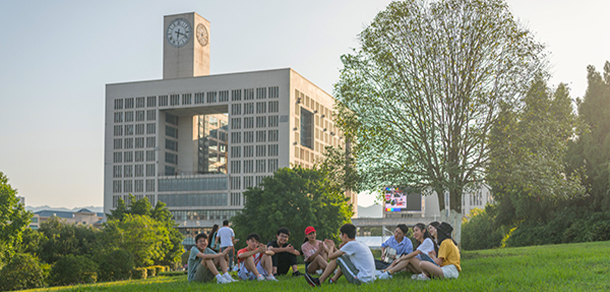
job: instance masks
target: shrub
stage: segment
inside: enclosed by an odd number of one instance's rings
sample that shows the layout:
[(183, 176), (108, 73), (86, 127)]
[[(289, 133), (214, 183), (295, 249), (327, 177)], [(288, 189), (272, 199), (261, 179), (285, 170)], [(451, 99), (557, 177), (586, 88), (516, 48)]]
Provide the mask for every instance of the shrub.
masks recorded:
[(156, 265), (150, 267), (155, 268), (156, 272), (155, 270), (155, 275), (159, 275), (161, 272), (165, 272), (166, 271), (164, 266)]
[(43, 287), (45, 286), (44, 279), (45, 278), (43, 269), (39, 263), (38, 259), (29, 254), (18, 254), (20, 253), (14, 255), (0, 271), (0, 291), (18, 290)]
[(493, 208), (490, 206), (483, 210), (474, 208), (470, 213), (471, 219), (462, 225), (462, 248), (465, 250), (471, 250), (488, 249), (500, 247), (503, 237), (501, 231), (494, 228), (493, 223), (493, 216), (487, 213), (487, 208)]
[(187, 271), (166, 271), (168, 272), (163, 272), (158, 275), (160, 276), (179, 276), (186, 275), (187, 273)]
[(164, 271), (167, 272), (171, 271), (170, 266), (166, 266), (168, 265), (164, 266), (162, 267), (164, 267)]
[(156, 268), (151, 266), (145, 268), (147, 272), (147, 277), (152, 277), (156, 276)]
[(137, 268), (133, 270), (132, 271), (132, 279), (147, 279), (147, 269), (145, 268)]
[(52, 285), (66, 285), (86, 283), (95, 283), (97, 280), (97, 275), (98, 265), (87, 257), (82, 256), (66, 255), (58, 260), (51, 268), (50, 277), (50, 281)]
[(123, 249), (118, 249), (108, 253), (101, 258), (99, 264), (99, 281), (111, 281), (124, 280), (129, 279), (132, 275), (132, 270), (134, 269), (135, 265), (132, 254), (127, 251)]

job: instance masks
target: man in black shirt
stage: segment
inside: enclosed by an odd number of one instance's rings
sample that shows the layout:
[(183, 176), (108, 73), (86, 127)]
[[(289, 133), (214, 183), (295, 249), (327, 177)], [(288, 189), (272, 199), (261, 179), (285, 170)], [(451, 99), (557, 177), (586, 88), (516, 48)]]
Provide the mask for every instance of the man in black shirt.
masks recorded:
[(287, 274), (287, 273), (291, 266), (293, 270), (292, 276), (301, 276), (302, 274), (298, 271), (297, 267), (297, 263), (296, 256), (300, 255), (300, 252), (294, 248), (291, 244), (286, 244), (290, 236), (290, 232), (287, 228), (283, 227), (278, 229), (276, 237), (277, 237), (277, 241), (272, 241), (268, 243), (268, 249), (276, 253), (272, 256), (273, 264), (273, 271), (274, 275), (280, 275)]

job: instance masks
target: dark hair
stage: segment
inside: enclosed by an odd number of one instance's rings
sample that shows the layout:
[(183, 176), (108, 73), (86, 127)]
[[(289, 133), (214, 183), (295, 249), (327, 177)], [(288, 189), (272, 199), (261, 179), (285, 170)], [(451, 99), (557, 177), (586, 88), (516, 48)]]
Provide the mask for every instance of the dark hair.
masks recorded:
[[(428, 231), (424, 224), (422, 223), (418, 223), (416, 224), (415, 224), (414, 228), (416, 227), (420, 229), (420, 231), (423, 231), (423, 239), (425, 240), (427, 238), (431, 238), (431, 236)], [(422, 241), (423, 243), (423, 240)]]
[(342, 226), (341, 225), (340, 232), (341, 234), (345, 234), (347, 235), (349, 239), (354, 239), (356, 235), (357, 231), (357, 229), (355, 225), (347, 223)]
[(397, 228), (399, 228), (403, 233), (406, 237), (407, 231), (408, 233), (408, 229), (407, 225), (403, 224), (399, 224), (398, 226), (397, 224)]
[(212, 228), (212, 229), (209, 234), (211, 235), (208, 238), (208, 246), (212, 246), (213, 243), (211, 242), (213, 237), (214, 237), (214, 233), (216, 233), (219, 228), (218, 224), (214, 224)]
[(256, 233), (252, 233), (248, 235), (246, 239), (247, 240), (253, 239), (259, 242), (260, 242), (260, 236)]
[(229, 224), (229, 220), (224, 220), (223, 222), (223, 226), (228, 226)]
[(277, 230), (277, 235), (283, 234), (282, 233), (287, 235), (290, 236), (290, 232), (286, 227), (282, 227)]
[(207, 235), (206, 234), (202, 232), (202, 233), (197, 234), (195, 238), (195, 243), (197, 243), (197, 242), (200, 238), (207, 239)]
[[(442, 223), (441, 223), (437, 229), (437, 238), (439, 248), (441, 244), (444, 240), (448, 239), (451, 239), (456, 246), (457, 246), (457, 243), (452, 239), (451, 234), (452, 229), (450, 225), (444, 222)], [(444, 226), (444, 225), (448, 225), (451, 230), (446, 230)]]

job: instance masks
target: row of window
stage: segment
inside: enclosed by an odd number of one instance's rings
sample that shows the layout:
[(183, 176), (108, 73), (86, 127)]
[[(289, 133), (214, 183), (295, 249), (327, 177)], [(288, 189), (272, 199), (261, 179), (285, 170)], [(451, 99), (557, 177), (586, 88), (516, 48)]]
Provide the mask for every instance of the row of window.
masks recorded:
[[(124, 204), (128, 205), (132, 202), (130, 202), (129, 194), (125, 195), (113, 195), (113, 208), (114, 208), (118, 207), (118, 203), (119, 199), (121, 199), (126, 203)], [(149, 202), (153, 205), (157, 204), (154, 198), (154, 195), (149, 195), (135, 194), (136, 201), (137, 200), (143, 199), (145, 196)]]
[(228, 197), (227, 193), (212, 193), (210, 194), (168, 194), (158, 195), (158, 201), (163, 202), (169, 207), (204, 206), (226, 206), (228, 203)]
[(155, 164), (139, 164), (135, 165), (113, 165), (113, 178), (119, 178), (126, 177), (124, 178), (137, 177), (143, 177), (145, 174), (147, 177), (151, 177), (155, 176), (156, 167)]
[[(271, 127), (279, 127), (278, 116), (276, 115), (274, 116), (267, 116), (269, 117), (262, 116), (256, 117), (256, 128), (260, 128)], [(255, 117), (244, 117), (243, 120), (243, 128), (246, 129), (255, 128)], [(242, 128), (242, 118), (231, 118), (231, 130), (238, 130)]]
[(180, 191), (197, 191), (220, 190), (227, 190), (227, 177), (205, 177), (203, 178), (181, 178), (163, 179), (159, 179), (159, 192)]
[[(262, 130), (258, 131), (247, 131), (243, 132), (243, 143), (253, 143), (256, 141), (257, 143), (272, 142), (279, 142), (279, 130), (267, 130), (269, 131)], [(231, 144), (238, 144), (242, 143), (242, 132), (231, 132)]]
[(144, 111), (144, 110), (139, 111), (115, 112), (114, 115), (114, 123), (133, 122), (134, 120), (134, 112), (135, 114), (135, 120), (136, 122), (143, 121), (146, 119), (148, 121), (152, 121), (156, 120), (156, 116), (157, 112), (155, 109), (151, 110)]
[[(269, 145), (255, 145), (243, 146), (243, 157), (254, 157), (256, 154), (256, 157), (274, 156), (278, 156), (278, 152), (279, 148), (278, 144), (273, 144)], [(230, 158), (238, 158), (242, 157), (242, 146), (231, 146), (230, 153)]]
[(170, 211), (175, 221), (189, 221), (212, 220), (228, 220), (237, 214), (237, 210), (174, 210)]
[(151, 96), (147, 97), (140, 97), (132, 98), (122, 98), (114, 100), (114, 110), (128, 109), (137, 108), (152, 107), (156, 107), (156, 100), (157, 102), (156, 96)]
[[(244, 176), (243, 179), (243, 189), (246, 189), (250, 187), (254, 187), (257, 186), (262, 183), (264, 178), (268, 176), (262, 175), (258, 175), (260, 176)], [(231, 177), (230, 186), (231, 186), (231, 190), (238, 190), (242, 189), (242, 177)]]
[[(155, 179), (145, 179), (147, 180), (139, 179), (135, 180), (113, 180), (113, 193), (130, 193), (134, 192), (137, 193), (141, 193), (145, 191), (148, 192), (155, 192)], [(146, 185), (146, 189), (144, 188)]]
[(124, 136), (122, 135), (128, 136), (133, 135), (156, 134), (156, 123), (149, 123), (147, 124), (138, 124), (132, 125), (134, 124), (127, 125), (121, 126), (123, 125), (114, 125), (114, 136)]
[[(255, 160), (243, 160), (243, 173), (256, 173), (275, 172), (278, 168), (278, 159), (259, 159)], [(230, 170), (231, 174), (237, 174), (242, 173), (242, 161), (238, 160), (234, 160), (236, 161), (231, 161), (231, 168)]]
[(137, 151), (128, 151), (122, 152), (118, 151), (113, 153), (113, 163), (119, 163), (142, 162), (146, 161), (148, 162), (152, 162), (156, 161), (156, 150), (151, 150), (143, 151), (142, 149)]

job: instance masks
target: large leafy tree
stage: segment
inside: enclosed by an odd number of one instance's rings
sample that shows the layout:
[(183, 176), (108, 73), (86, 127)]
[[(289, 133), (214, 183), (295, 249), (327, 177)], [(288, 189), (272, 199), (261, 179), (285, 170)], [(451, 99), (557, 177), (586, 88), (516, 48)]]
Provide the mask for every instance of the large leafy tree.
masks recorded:
[(490, 138), (491, 159), (489, 163), (487, 181), (492, 188), (497, 203), (495, 223), (511, 226), (523, 220), (545, 224), (553, 219), (551, 212), (557, 209), (559, 201), (583, 195), (585, 190), (576, 171), (568, 175), (565, 162), (568, 149), (568, 142), (573, 136), (576, 125), (576, 118), (573, 112), (572, 103), (567, 87), (562, 84), (552, 93), (542, 78), (536, 78), (525, 97), (522, 99), (523, 107), (517, 110), (504, 109), (492, 130)]
[(14, 254), (15, 250), (21, 242), (22, 238), (22, 234), (27, 226), (29, 225), (32, 213), (25, 210), (23, 205), (21, 204), (16, 196), (17, 192), (9, 183), (8, 178), (0, 171), (0, 267), (2, 262), (3, 258), (8, 258)]
[[(38, 231), (41, 235), (40, 242), (40, 246), (38, 247), (40, 259), (47, 263), (52, 264), (67, 255), (83, 256), (88, 255), (93, 255), (103, 247), (99, 241), (100, 230), (96, 229), (91, 226), (67, 223), (65, 220), (58, 217), (51, 217), (40, 225)], [(34, 249), (37, 247), (29, 247)]]
[[(498, 117), (500, 104), (513, 104), (517, 98), (525, 93), (530, 80), (544, 67), (543, 46), (535, 41), (529, 32), (518, 25), (505, 2), (501, 0), (442, 0), (436, 1), (408, 0), (403, 2), (394, 2), (376, 16), (374, 20), (360, 35), (361, 48), (341, 57), (344, 66), (335, 89), (339, 104), (339, 123), (345, 133), (352, 133), (359, 145), (354, 148), (365, 188), (374, 190), (386, 185), (413, 185), (436, 191), (441, 209), (450, 212), (441, 212), (443, 221), (447, 219), (454, 225), (456, 239), (460, 239), (462, 191), (472, 183), (481, 180), (489, 155), (485, 140), (491, 127)], [(449, 195), (448, 207), (444, 198), (446, 191)]]
[(353, 213), (339, 185), (328, 179), (328, 173), (315, 169), (307, 169), (299, 167), (292, 168), (282, 168), (276, 171), (273, 176), (264, 178), (263, 183), (257, 187), (249, 188), (244, 194), (246, 203), (243, 209), (232, 220), (234, 224), (237, 237), (245, 238), (247, 234), (254, 232), (259, 234), (263, 242), (275, 239), (276, 231), (281, 227), (287, 227), (291, 232), (290, 244), (299, 249), (304, 239), (304, 231), (307, 226), (315, 226), (319, 239), (328, 238), (337, 239), (338, 230), (342, 224), (349, 222)]
[(570, 146), (570, 163), (574, 171), (584, 167), (587, 175), (583, 182), (587, 186), (590, 196), (587, 201), (588, 205), (592, 206), (595, 211), (610, 211), (610, 87), (610, 62), (606, 62), (604, 68), (603, 75), (596, 71), (595, 67), (587, 66), (587, 73), (588, 87), (583, 99), (578, 101), (578, 107), (579, 117), (583, 123), (578, 130), (578, 139)]

